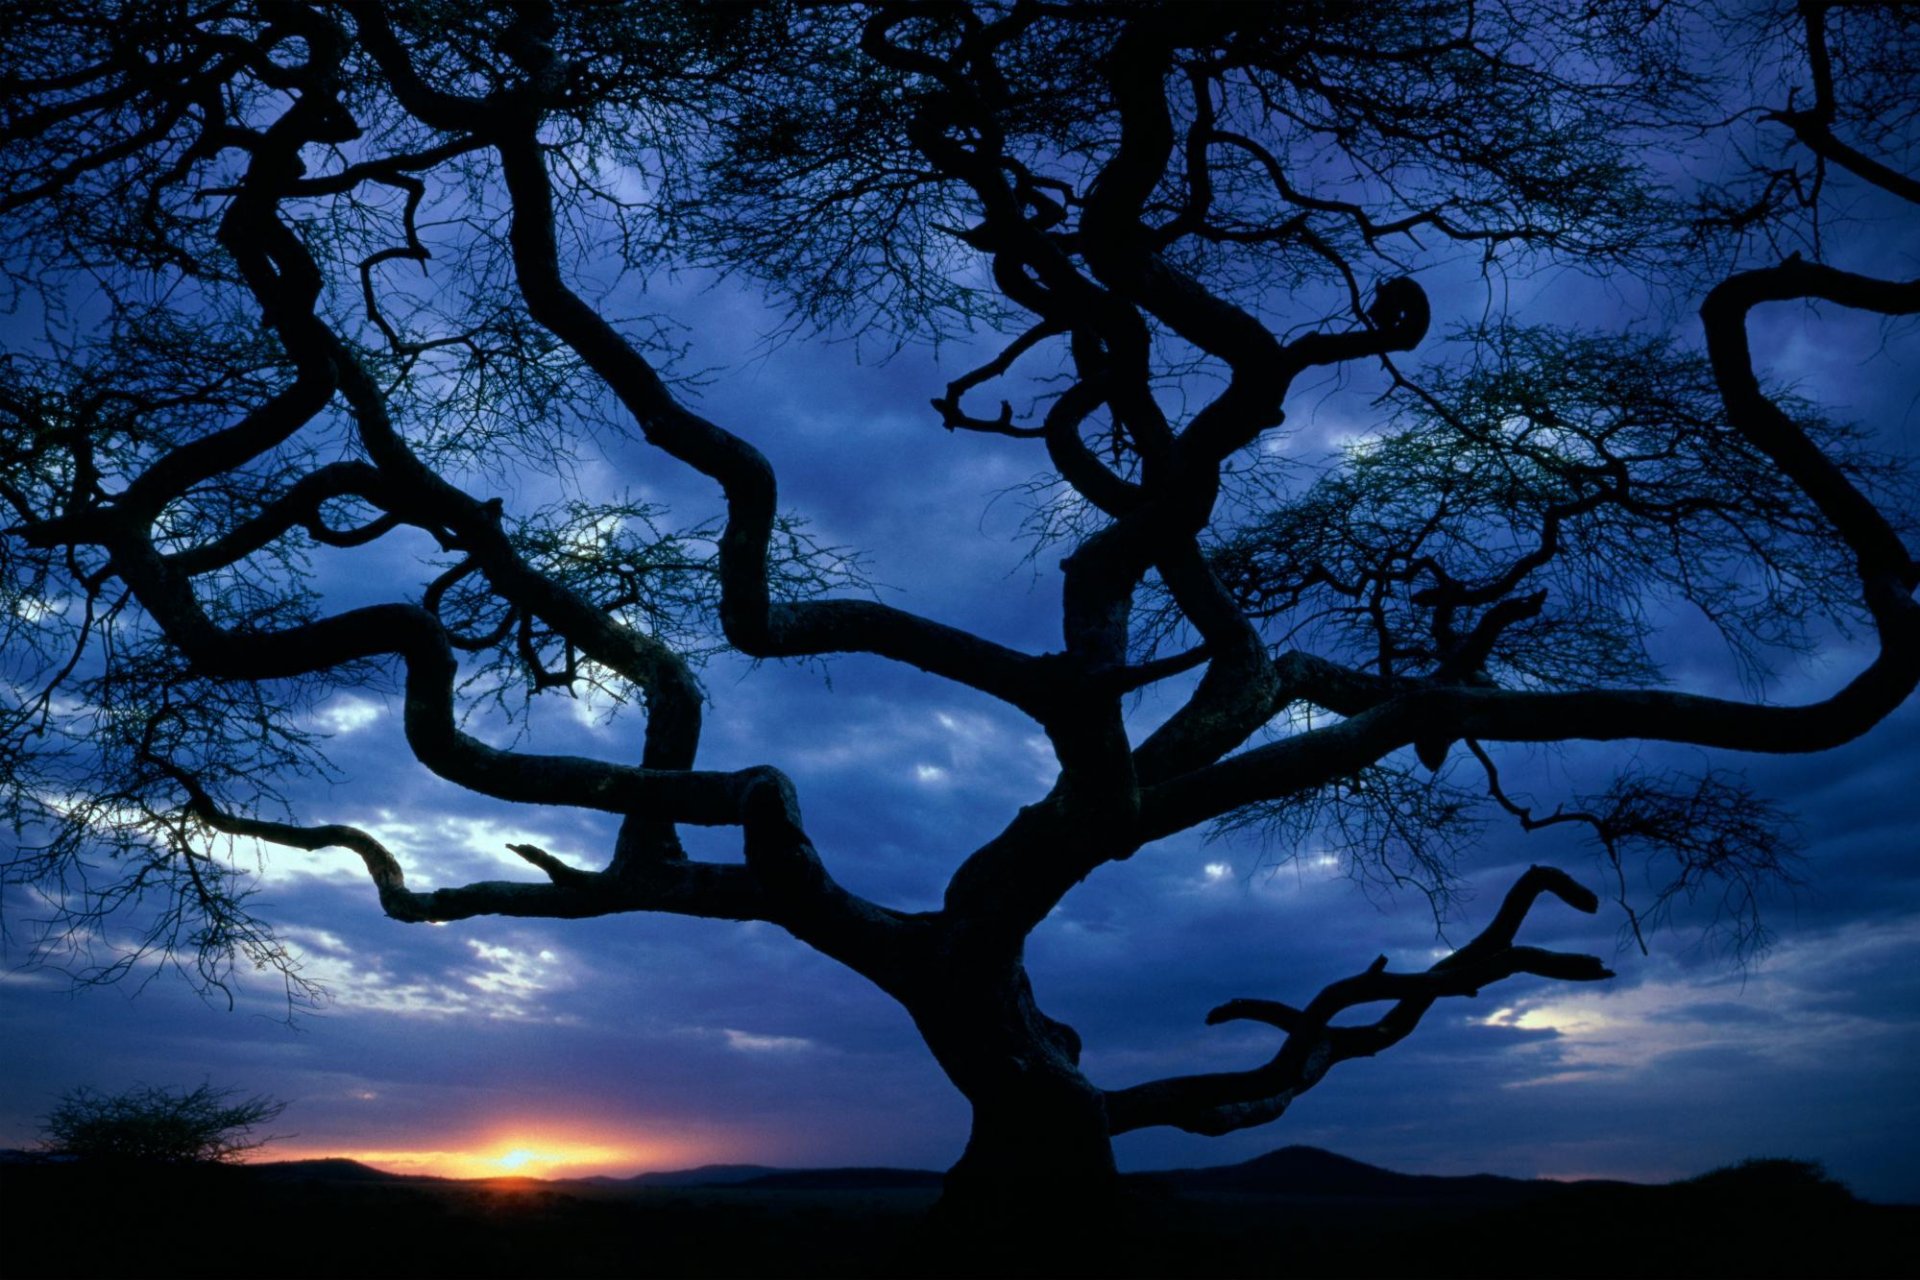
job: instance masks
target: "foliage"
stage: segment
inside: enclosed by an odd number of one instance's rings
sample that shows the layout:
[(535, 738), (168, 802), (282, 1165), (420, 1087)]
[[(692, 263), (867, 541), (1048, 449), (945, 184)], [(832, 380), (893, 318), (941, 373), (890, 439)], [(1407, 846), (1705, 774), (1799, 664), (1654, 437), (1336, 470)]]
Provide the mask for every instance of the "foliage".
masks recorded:
[(238, 1098), (238, 1090), (203, 1084), (190, 1089), (139, 1086), (109, 1095), (82, 1087), (67, 1093), (42, 1122), (43, 1146), (50, 1152), (93, 1162), (179, 1164), (235, 1161), (275, 1138), (256, 1131), (279, 1118), (288, 1104), (265, 1096)]

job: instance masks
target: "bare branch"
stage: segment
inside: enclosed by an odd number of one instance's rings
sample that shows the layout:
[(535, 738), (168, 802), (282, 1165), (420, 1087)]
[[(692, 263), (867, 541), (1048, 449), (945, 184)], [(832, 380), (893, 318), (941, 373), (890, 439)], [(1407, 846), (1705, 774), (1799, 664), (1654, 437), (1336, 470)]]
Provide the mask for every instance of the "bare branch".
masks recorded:
[[(1514, 945), (1516, 933), (1540, 895), (1550, 895), (1589, 915), (1598, 909), (1597, 897), (1559, 870), (1535, 865), (1516, 881), (1488, 926), (1476, 937), (1421, 973), (1390, 973), (1383, 955), (1364, 972), (1327, 986), (1302, 1009), (1269, 1000), (1238, 999), (1217, 1007), (1206, 1016), (1209, 1026), (1235, 1020), (1257, 1020), (1287, 1033), (1282, 1047), (1265, 1066), (1248, 1071), (1173, 1078), (1108, 1092), (1105, 1097), (1113, 1133), (1166, 1124), (1201, 1134), (1218, 1134), (1272, 1121), (1339, 1062), (1376, 1054), (1409, 1035), (1432, 1005), (1442, 998), (1477, 995), (1482, 988), (1522, 973), (1577, 983), (1614, 977), (1597, 957)], [(1350, 1008), (1390, 1001), (1394, 1006), (1370, 1024), (1334, 1026), (1333, 1019)]]

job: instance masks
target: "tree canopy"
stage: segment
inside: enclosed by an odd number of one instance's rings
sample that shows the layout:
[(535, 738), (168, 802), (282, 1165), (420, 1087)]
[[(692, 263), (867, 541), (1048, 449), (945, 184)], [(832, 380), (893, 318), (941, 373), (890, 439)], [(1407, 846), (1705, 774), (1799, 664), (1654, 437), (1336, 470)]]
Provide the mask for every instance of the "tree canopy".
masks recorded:
[[(1284, 843), (1317, 832), (1361, 873), (1444, 900), (1480, 822), (1583, 827), (1635, 929), (1689, 894), (1717, 897), (1749, 938), (1753, 890), (1792, 858), (1781, 814), (1724, 767), (1683, 778), (1626, 763), (1603, 792), (1540, 805), (1500, 783), (1509, 744), (1659, 741), (1746, 752), (1813, 753), (1867, 733), (1920, 683), (1911, 471), (1881, 438), (1764, 377), (1750, 349), (1750, 315), (1781, 302), (1901, 319), (1920, 311), (1920, 291), (1859, 227), (1912, 215), (1916, 10), (1872, 5), (1251, 4), (1093, 0), (713, 5), (217, 0), (95, 5), (22, 0), (0, 60), (0, 205), (15, 313), (0, 382), (6, 678), (0, 768), (17, 847), (9, 867), (74, 931), (138, 905), (149, 944), (221, 984), (235, 960), (293, 971), (231, 855), (233, 839), (356, 853), (397, 921), (660, 912), (773, 923), (897, 997), (976, 1114), (961, 1181), (1107, 1178), (1111, 1135), (1158, 1124), (1213, 1134), (1273, 1120), (1338, 1064), (1399, 1042), (1435, 1003), (1517, 975), (1603, 980), (1603, 962), (1520, 941), (1541, 895), (1592, 913), (1600, 896), (1562, 869), (1528, 871), (1478, 935), (1421, 973), (1370, 966), (1300, 1003), (1236, 999), (1206, 1016), (1273, 1025), (1281, 1048), (1253, 1069), (1128, 1084), (1087, 1079), (1074, 1030), (1042, 1013), (1023, 967), (1024, 939), (1082, 879), (1185, 830), (1258, 826)], [(675, 270), (751, 278), (788, 308), (791, 341), (971, 344), (989, 356), (930, 392), (925, 427), (1032, 459), (1036, 553), (1060, 560), (1058, 647), (1037, 653), (883, 601), (851, 551), (813, 537), (754, 440), (777, 423), (710, 421), (696, 409), (700, 334), (617, 309), (638, 282)], [(977, 849), (955, 849), (941, 907), (903, 911), (843, 887), (778, 759), (727, 772), (697, 766), (705, 709), (701, 662), (722, 651), (768, 661), (873, 654), (1001, 700), (1045, 735), (1058, 776)], [(620, 834), (594, 868), (517, 844), (529, 876), (417, 891), (377, 837), (293, 802), (299, 780), (337, 775), (302, 708), (366, 687), (397, 693), (410, 753), (437, 776), (489, 798), (613, 814)], [(1559, 270), (1606, 282), (1643, 318), (1611, 328), (1537, 325), (1461, 292)], [(717, 509), (689, 516), (580, 485), (579, 470), (634, 435), (712, 484)], [(617, 759), (545, 754), (496, 726), (588, 687), (622, 705), (632, 751)], [(1754, 696), (1720, 697), (1676, 684), (1661, 626), (1681, 606), (1716, 627)], [(1371, 428), (1325, 457), (1292, 450), (1299, 403), (1328, 376), (1377, 391)], [(1774, 704), (1767, 673), (1840, 637), (1871, 645), (1859, 669), (1814, 702)], [(414, 549), (412, 581), (341, 584), (326, 568), (395, 539)], [(741, 861), (689, 856), (683, 826), (738, 829)]]

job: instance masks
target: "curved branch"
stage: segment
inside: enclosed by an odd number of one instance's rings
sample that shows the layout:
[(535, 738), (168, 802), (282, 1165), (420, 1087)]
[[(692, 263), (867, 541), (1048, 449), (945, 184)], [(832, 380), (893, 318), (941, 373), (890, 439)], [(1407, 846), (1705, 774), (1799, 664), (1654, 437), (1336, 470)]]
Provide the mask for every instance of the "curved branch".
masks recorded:
[(1920, 280), (1893, 283), (1792, 259), (1778, 265), (1737, 274), (1713, 289), (1702, 309), (1710, 361), (1732, 425), (1806, 494), (1856, 555), (1863, 601), (1874, 619), (1880, 650), (1870, 664), (1836, 693), (1814, 703), (1785, 708), (1661, 690), (1598, 690), (1538, 693), (1426, 683), (1382, 682), (1370, 688), (1335, 669), (1286, 688), (1290, 696), (1354, 716), (1341, 724), (1264, 745), (1149, 788), (1141, 807), (1153, 839), (1254, 802), (1326, 782), (1402, 746), (1471, 739), (1515, 741), (1658, 740), (1770, 753), (1804, 753), (1839, 745), (1869, 730), (1920, 687), (1920, 565), (1886, 516), (1758, 386), (1746, 332), (1746, 313), (1766, 302), (1816, 298), (1884, 315), (1920, 314)]
[(298, 525), (317, 541), (336, 546), (362, 545), (397, 526), (400, 520), (390, 512), (357, 530), (337, 531), (327, 528), (320, 519), (320, 508), (327, 500), (351, 496), (373, 501), (383, 488), (377, 469), (360, 462), (338, 462), (321, 467), (300, 478), (278, 498), (217, 539), (165, 557), (170, 569), (192, 577), (232, 564), (261, 549)]
[(549, 875), (550, 884), (486, 881), (423, 892), (407, 889), (400, 863), (382, 843), (364, 831), (342, 824), (303, 826), (245, 817), (222, 811), (196, 786), (188, 807), (205, 825), (224, 833), (308, 851), (342, 847), (360, 857), (376, 887), (384, 913), (406, 923), (444, 922), (484, 915), (570, 919), (646, 910), (737, 920), (769, 920), (773, 904), (744, 867), (686, 863), (641, 882), (573, 869), (533, 846), (507, 846)]
[(767, 559), (777, 503), (775, 479), (766, 458), (748, 442), (682, 407), (650, 364), (608, 322), (565, 283), (559, 265), (551, 184), (531, 119), (493, 136), (514, 214), (510, 236), (516, 274), (531, 315), (570, 346), (606, 382), (655, 445), (721, 484), (729, 514), (719, 542), (722, 627), (730, 642), (753, 658), (806, 656), (838, 652), (869, 652), (906, 663), (991, 694), (1043, 719), (1048, 693), (1038, 660), (967, 632), (874, 602), (845, 600), (775, 605), (770, 596)]
[(779, 772), (761, 767), (736, 775), (737, 821), (745, 828), (746, 866), (678, 860), (630, 862), (617, 855), (607, 870), (596, 872), (573, 868), (534, 844), (507, 844), (507, 848), (547, 875), (548, 884), (488, 880), (424, 892), (408, 889), (398, 859), (371, 834), (344, 824), (304, 826), (236, 815), (220, 808), (194, 779), (175, 768), (169, 770), (189, 793), (188, 812), (213, 830), (308, 851), (339, 847), (359, 855), (375, 885), (384, 913), (405, 923), (444, 922), (482, 915), (574, 919), (635, 912), (659, 912), (717, 919), (772, 922), (886, 987), (909, 968), (902, 955), (922, 940), (912, 918), (879, 907), (846, 891), (829, 877), (800, 826), (791, 786)]
[(1912, 603), (1909, 593), (1920, 584), (1920, 565), (1885, 516), (1761, 389), (1755, 372), (1746, 328), (1747, 314), (1762, 303), (1814, 299), (1884, 315), (1920, 315), (1920, 280), (1886, 281), (1803, 261), (1796, 255), (1775, 266), (1738, 273), (1712, 289), (1701, 309), (1711, 366), (1733, 425), (1804, 491), (1857, 554), (1867, 604), (1883, 627)]
[(1194, 542), (1190, 540), (1158, 561), (1161, 575), (1176, 602), (1204, 640), (1209, 657), (1207, 672), (1190, 698), (1135, 750), (1135, 767), (1142, 782), (1152, 783), (1216, 760), (1241, 743), (1273, 715), (1278, 676), (1263, 639), (1219, 581)]
[(1011, 436), (1017, 438), (1037, 438), (1046, 434), (1045, 427), (1024, 427), (1013, 425), (1011, 404), (1003, 400), (998, 418), (988, 420), (967, 415), (962, 409), (961, 399), (968, 390), (1005, 373), (1021, 356), (1046, 339), (1064, 332), (1063, 327), (1051, 321), (1043, 321), (1017, 336), (991, 360), (949, 382), (944, 395), (931, 401), (933, 407), (941, 414), (943, 424), (949, 431), (960, 429)]
[(1113, 472), (1091, 451), (1079, 433), (1081, 424), (1103, 403), (1103, 395), (1097, 383), (1077, 382), (1062, 393), (1044, 419), (1044, 436), (1050, 459), (1065, 481), (1084, 498), (1109, 515), (1121, 515), (1137, 507), (1143, 499), (1141, 487)]
[[(1698, 695), (1652, 690), (1600, 690), (1560, 693), (1535, 693), (1471, 687), (1431, 687), (1377, 696), (1385, 700), (1337, 724), (1268, 743), (1145, 789), (1141, 805), (1144, 839), (1162, 838), (1253, 803), (1325, 784), (1398, 749), (1422, 742), (1450, 742), (1469, 737), (1487, 741), (1655, 740), (1773, 754), (1806, 754), (1846, 743), (1873, 728), (1920, 686), (1920, 605), (1908, 600), (1907, 622), (1900, 628), (1901, 648), (1890, 647), (1840, 691), (1818, 702), (1790, 707), (1758, 705)], [(1302, 689), (1302, 700), (1329, 705)], [(1347, 691), (1365, 698), (1357, 684)]]
[[(509, 236), (515, 272), (531, 315), (579, 354), (623, 403), (651, 443), (720, 483), (729, 510), (719, 546), (722, 627), (730, 642), (751, 657), (805, 656), (846, 651), (872, 652), (975, 687), (1038, 715), (1047, 693), (1036, 660), (967, 632), (872, 602), (846, 600), (779, 606), (771, 601), (767, 560), (777, 503), (774, 475), (764, 456), (742, 439), (685, 409), (647, 360), (564, 281), (554, 229), (553, 193), (538, 135), (538, 97), (505, 93), (478, 103), (439, 92), (423, 81), (378, 5), (356, 5), (351, 9), (369, 49), (408, 112), (434, 127), (456, 132), (477, 126), (499, 156), (513, 216)], [(552, 50), (530, 46), (521, 52), (538, 79), (551, 68)]]
[(1830, 56), (1826, 33), (1826, 3), (1806, 2), (1798, 5), (1807, 36), (1809, 61), (1814, 80), (1815, 106), (1805, 110), (1785, 109), (1769, 112), (1761, 118), (1784, 124), (1802, 144), (1820, 158), (1837, 165), (1869, 183), (1910, 202), (1920, 203), (1920, 180), (1892, 168), (1838, 139), (1831, 130), (1837, 109)]
[[(1259, 1021), (1288, 1033), (1280, 1050), (1265, 1066), (1244, 1072), (1203, 1074), (1151, 1082), (1106, 1093), (1110, 1129), (1115, 1134), (1161, 1124), (1211, 1136), (1270, 1122), (1340, 1062), (1377, 1054), (1408, 1036), (1433, 1004), (1442, 998), (1477, 995), (1481, 988), (1521, 973), (1580, 983), (1613, 977), (1597, 957), (1514, 945), (1517, 931), (1540, 896), (1548, 894), (1589, 915), (1598, 909), (1598, 897), (1557, 869), (1534, 865), (1515, 882), (1493, 919), (1479, 935), (1422, 973), (1389, 973), (1382, 955), (1364, 972), (1328, 985), (1303, 1009), (1264, 999), (1237, 999), (1216, 1007), (1206, 1016), (1209, 1026), (1235, 1020)], [(1356, 1006), (1390, 1001), (1394, 1006), (1370, 1024), (1334, 1026), (1331, 1019)]]

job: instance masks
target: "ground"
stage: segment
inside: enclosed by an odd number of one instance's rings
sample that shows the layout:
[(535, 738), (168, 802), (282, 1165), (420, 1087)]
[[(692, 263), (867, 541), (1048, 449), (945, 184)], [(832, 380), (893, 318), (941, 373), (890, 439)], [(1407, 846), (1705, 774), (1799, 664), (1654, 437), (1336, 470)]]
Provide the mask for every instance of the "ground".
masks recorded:
[[(12, 1227), (0, 1269), (12, 1280), (59, 1276), (332, 1277), (672, 1277), (969, 1275), (1008, 1269), (927, 1226), (938, 1187), (925, 1175), (855, 1170), (695, 1188), (624, 1182), (457, 1181), (394, 1178), (343, 1161), (277, 1165), (122, 1171), (46, 1163), (0, 1166), (0, 1188)], [(1526, 1183), (1503, 1179), (1411, 1179), (1296, 1148), (1225, 1170), (1136, 1176), (1097, 1239), (1016, 1253), (1030, 1274), (1173, 1276), (1908, 1276), (1920, 1206), (1868, 1205), (1782, 1161), (1661, 1187), (1614, 1183)], [(1301, 1176), (1325, 1190), (1301, 1194)]]

